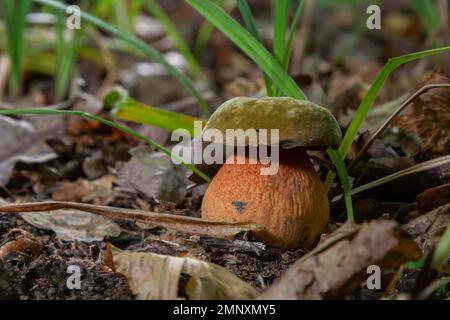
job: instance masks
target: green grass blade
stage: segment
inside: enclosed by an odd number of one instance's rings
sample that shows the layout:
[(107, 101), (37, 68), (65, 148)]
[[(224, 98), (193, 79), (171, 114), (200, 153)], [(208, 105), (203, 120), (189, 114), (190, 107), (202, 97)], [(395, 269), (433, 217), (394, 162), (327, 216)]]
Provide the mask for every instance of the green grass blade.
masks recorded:
[[(193, 50), (196, 57), (201, 57), (204, 52), (213, 32), (215, 28), (209, 21), (205, 19), (202, 24), (197, 35), (194, 46), (194, 50)], [(225, 0), (213, 0), (218, 6), (223, 7), (227, 4)], [(234, 8), (234, 0), (228, 0), (233, 6)]]
[[(279, 0), (275, 2), (274, 29), (274, 34), (273, 53), (275, 58), (279, 63), (280, 65), (284, 67), (283, 63), (283, 59), (286, 53), (286, 36), (288, 19), (288, 15), (290, 3), (290, 0)], [(274, 96), (280, 96), (280, 88), (276, 87), (274, 91)]]
[[(166, 70), (183, 84), (197, 100), (200, 107), (205, 117), (208, 118), (210, 113), (206, 102), (197, 90), (191, 80), (185, 75), (172, 65), (158, 52), (144, 42), (132, 36), (89, 14), (83, 11), (81, 14), (82, 19), (111, 34), (132, 45), (143, 52), (148, 57), (163, 66)], [(52, 0), (33, 0), (34, 2), (49, 6), (62, 11), (66, 12), (67, 6)]]
[(20, 92), (21, 86), (21, 70), (24, 51), (25, 39), (25, 32), (27, 23), (26, 19), (31, 7), (31, 3), (30, 0), (3, 0), (3, 7), (5, 15), (5, 23), (7, 38), (7, 46), (11, 64), (11, 89), (13, 94), (16, 95)]
[(55, 85), (56, 95), (58, 100), (62, 98), (68, 85), (72, 71), (76, 62), (79, 38), (79, 33), (77, 30), (73, 30), (72, 38), (66, 43), (65, 34), (66, 29), (65, 24), (65, 15), (60, 11), (55, 10), (56, 18), (56, 71), (55, 69), (56, 74)]
[(355, 222), (354, 218), (354, 214), (352, 204), (352, 199), (350, 183), (349, 179), (343, 159), (338, 151), (330, 148), (327, 151), (328, 156), (329, 156), (337, 170), (338, 174), (340, 178), (344, 194), (344, 198), (346, 206), (347, 215), (347, 219), (352, 222)]
[(449, 224), (437, 246), (433, 257), (433, 268), (437, 268), (442, 265), (446, 259), (450, 257), (450, 226)]
[(413, 174), (428, 170), (450, 163), (450, 155), (447, 155), (418, 164), (384, 177), (353, 189), (351, 192), (353, 196), (354, 195), (368, 190), (382, 185), (397, 179)]
[[(243, 17), (247, 30), (261, 43), (263, 42), (262, 41), (256, 26), (253, 16), (246, 0), (237, 0), (237, 6), (239, 10), (242, 17)], [(266, 90), (266, 92), (269, 97), (273, 95), (272, 84), (269, 77), (268, 77), (266, 73), (263, 73)]]
[(161, 23), (170, 39), (171, 39), (175, 47), (184, 57), (193, 76), (197, 77), (200, 76), (201, 70), (200, 66), (191, 51), (189, 47), (183, 38), (178, 31), (176, 27), (170, 19), (163, 9), (156, 0), (146, 0), (146, 7), (155, 18)]
[(287, 43), (287, 45), (284, 56), (282, 61), (282, 65), (286, 71), (287, 70), (288, 70), (289, 61), (291, 56), (293, 44), (293, 40), (296, 33), (302, 10), (304, 1), (300, 0), (297, 6), (293, 21), (291, 25)]
[(189, 131), (192, 136), (194, 136), (194, 121), (203, 121), (197, 118), (180, 113), (170, 111), (156, 108), (151, 106), (145, 105), (129, 97), (126, 91), (122, 87), (117, 87), (110, 90), (104, 99), (105, 105), (107, 107), (112, 108), (112, 115), (120, 119), (148, 125), (152, 125), (169, 131), (173, 131), (177, 129), (185, 129)]
[(198, 175), (207, 182), (210, 182), (211, 179), (204, 173), (193, 165), (185, 162), (182, 158), (178, 157), (176, 154), (172, 154), (170, 150), (159, 144), (153, 140), (148, 138), (133, 130), (127, 127), (117, 123), (95, 115), (86, 112), (73, 110), (38, 109), (16, 109), (12, 110), (0, 110), (0, 115), (5, 115), (9, 116), (16, 115), (56, 115), (73, 116), (77, 116), (97, 121), (104, 124), (112, 127), (123, 132), (131, 135), (143, 141), (169, 156), (177, 160), (184, 166)]
[(439, 15), (434, 5), (432, 0), (411, 0), (411, 4), (414, 9), (418, 15), (422, 23), (427, 31), (429, 35), (432, 35), (435, 29), (439, 24)]
[(116, 26), (121, 30), (129, 34), (133, 34), (133, 29), (130, 20), (129, 20), (127, 4), (125, 0), (114, 0), (112, 7), (114, 11), (114, 15), (116, 23)]
[(186, 2), (213, 24), (251, 58), (264, 72), (270, 76), (274, 84), (280, 88), (284, 94), (290, 97), (298, 99), (306, 99), (305, 95), (296, 84), (292, 78), (286, 73), (277, 61), (262, 45), (259, 41), (229, 15), (217, 5), (209, 1), (203, 0), (186, 0)]
[[(357, 134), (360, 127), (374, 103), (381, 88), (388, 77), (392, 72), (405, 63), (425, 57), (450, 51), (450, 46), (418, 52), (405, 55), (389, 59), (388, 61), (379, 73), (361, 102), (348, 128), (340, 145), (339, 150), (342, 157), (345, 157), (353, 142)], [(329, 190), (336, 174), (329, 172), (326, 181), (326, 185)]]
[(237, 0), (236, 3), (241, 15), (244, 20), (247, 29), (257, 40), (261, 42), (261, 38), (257, 29), (255, 21), (247, 2), (247, 0)]
[(288, 19), (288, 15), (290, 3), (290, 0), (277, 0), (275, 3), (275, 10), (274, 33), (274, 38), (273, 51), (275, 59), (281, 64), (285, 54), (286, 46), (286, 36)]

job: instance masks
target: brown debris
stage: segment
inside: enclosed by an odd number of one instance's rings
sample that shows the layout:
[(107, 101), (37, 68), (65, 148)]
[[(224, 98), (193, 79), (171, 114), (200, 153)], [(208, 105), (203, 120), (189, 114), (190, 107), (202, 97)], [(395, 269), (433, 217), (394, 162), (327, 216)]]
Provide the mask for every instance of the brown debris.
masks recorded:
[(9, 254), (14, 253), (18, 253), (25, 254), (31, 256), (37, 256), (41, 253), (43, 249), (43, 245), (40, 241), (36, 239), (29, 233), (23, 230), (19, 229), (12, 229), (8, 234), (6, 238), (6, 242), (0, 247), (0, 259), (6, 258)]
[(416, 197), (416, 201), (419, 209), (422, 212), (427, 212), (440, 206), (450, 203), (450, 184), (444, 184), (439, 186), (428, 189), (423, 192)]
[[(431, 89), (419, 96), (415, 101), (407, 113), (397, 120), (395, 124), (407, 131), (417, 133), (422, 139), (426, 149), (436, 152), (450, 152), (450, 88), (444, 87)], [(438, 71), (431, 75), (424, 85), (435, 84), (450, 84), (450, 79), (445, 73)]]
[[(368, 266), (377, 265), (384, 271), (397, 267), (406, 262), (420, 258), (421, 252), (417, 245), (398, 228), (396, 222), (384, 220), (364, 224), (352, 233), (352, 228), (345, 225), (336, 231), (342, 235), (324, 248), (320, 246), (308, 255), (293, 264), (282, 277), (259, 298), (264, 299), (335, 299), (342, 298), (355, 289), (369, 276), (366, 272)], [(348, 228), (344, 233), (342, 228)]]
[(448, 204), (437, 208), (431, 211), (412, 220), (403, 226), (404, 230), (413, 237), (416, 242), (421, 248), (422, 250), (426, 250), (430, 248), (432, 244), (437, 242), (447, 227), (450, 223), (450, 204)]

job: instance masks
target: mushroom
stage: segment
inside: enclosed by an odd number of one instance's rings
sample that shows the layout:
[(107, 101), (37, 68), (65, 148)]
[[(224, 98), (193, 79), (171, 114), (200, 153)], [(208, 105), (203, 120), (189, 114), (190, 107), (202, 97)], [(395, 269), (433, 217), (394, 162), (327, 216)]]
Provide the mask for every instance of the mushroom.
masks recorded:
[[(259, 240), (276, 247), (290, 250), (299, 248), (308, 249), (315, 245), (320, 235), (325, 229), (329, 219), (329, 203), (326, 189), (311, 163), (306, 150), (325, 148), (329, 146), (337, 146), (341, 137), (341, 132), (336, 120), (328, 110), (308, 101), (302, 101), (290, 98), (252, 98), (238, 97), (226, 102), (216, 110), (207, 123), (204, 130), (217, 129), (225, 136), (227, 129), (279, 129), (279, 171), (273, 175), (262, 175), (260, 169), (268, 166), (257, 159), (252, 165), (248, 151), (243, 155), (232, 152), (212, 180), (205, 194), (202, 204), (202, 218), (213, 221), (238, 222), (248, 222), (257, 224), (262, 228), (254, 236)], [(276, 143), (269, 140), (268, 145)]]

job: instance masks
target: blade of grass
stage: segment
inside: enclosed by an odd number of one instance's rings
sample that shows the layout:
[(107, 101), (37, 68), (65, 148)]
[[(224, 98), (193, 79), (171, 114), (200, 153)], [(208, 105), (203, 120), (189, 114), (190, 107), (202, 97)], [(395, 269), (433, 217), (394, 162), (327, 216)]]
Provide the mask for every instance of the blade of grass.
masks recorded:
[(26, 22), (27, 15), (30, 10), (31, 4), (30, 0), (4, 0), (3, 2), (6, 28), (8, 53), (11, 61), (11, 90), (13, 95), (17, 95), (21, 89), (21, 70), (24, 51), (25, 38), (24, 34), (26, 29), (27, 20)]
[[(237, 6), (239, 10), (242, 17), (243, 17), (247, 30), (261, 43), (263, 42), (262, 41), (256, 26), (253, 16), (246, 0), (237, 0)], [(270, 79), (266, 73), (263, 73), (266, 90), (266, 92), (269, 97), (273, 96), (273, 92), (271, 80)]]
[[(197, 58), (201, 57), (204, 52), (207, 45), (215, 28), (209, 21), (205, 19), (202, 24), (197, 35), (194, 46), (194, 53)], [(230, 7), (234, 8), (234, 0), (213, 0), (218, 6), (223, 7), (227, 11), (232, 11), (226, 8)], [(230, 4), (230, 6), (226, 5)]]
[(240, 13), (243, 19), (247, 29), (257, 40), (261, 42), (261, 38), (259, 33), (257, 30), (256, 24), (255, 22), (249, 6), (247, 2), (247, 0), (237, 0), (236, 3)]
[(183, 38), (178, 31), (176, 27), (160, 5), (158, 3), (156, 0), (145, 0), (146, 7), (150, 12), (162, 25), (167, 34), (172, 41), (175, 47), (184, 57), (193, 76), (196, 77), (200, 76), (201, 69), (196, 59), (192, 53), (189, 47)]
[(439, 281), (434, 291), (433, 290), (433, 295), (435, 298), (440, 296), (444, 296), (448, 291), (448, 286), (450, 283), (450, 276), (446, 276), (440, 280)]
[(56, 25), (56, 78), (55, 83), (57, 100), (60, 100), (63, 96), (69, 82), (70, 77), (76, 61), (79, 38), (79, 33), (77, 30), (73, 30), (71, 39), (66, 42), (65, 35), (65, 15), (60, 11), (54, 10), (57, 18)]
[(435, 28), (439, 25), (439, 15), (433, 3), (433, 1), (429, 0), (411, 0), (411, 5), (418, 15), (428, 34), (431, 37), (434, 32)]
[(127, 4), (125, 0), (114, 0), (112, 7), (114, 11), (114, 15), (116, 23), (116, 26), (121, 30), (129, 34), (133, 34), (133, 29), (130, 20), (129, 20)]
[[(81, 18), (101, 29), (132, 45), (143, 52), (146, 56), (160, 64), (173, 76), (181, 82), (191, 93), (197, 100), (200, 107), (205, 117), (208, 118), (210, 114), (207, 104), (190, 79), (167, 61), (161, 54), (144, 42), (124, 32), (85, 12), (81, 12)], [(67, 8), (67, 6), (52, 0), (31, 0), (37, 3), (43, 4), (65, 12)]]
[(273, 53), (276, 60), (281, 64), (285, 54), (286, 46), (286, 36), (288, 19), (288, 15), (290, 3), (290, 0), (277, 0), (275, 3), (275, 8), (274, 31), (274, 36)]
[(284, 94), (290, 97), (298, 99), (307, 99), (304, 94), (294, 81), (283, 69), (274, 57), (266, 50), (262, 44), (220, 7), (210, 1), (202, 0), (184, 0), (213, 24), (222, 32), (253, 60), (265, 73), (269, 75), (276, 86), (280, 87)]
[(126, 91), (120, 87), (114, 87), (106, 95), (104, 99), (105, 106), (112, 109), (112, 115), (120, 119), (148, 125), (152, 125), (170, 131), (178, 129), (187, 129), (194, 137), (194, 122), (203, 120), (180, 113), (170, 111), (156, 108), (151, 106), (145, 105), (129, 97)]
[(437, 269), (438, 268), (439, 268), (450, 255), (450, 226), (449, 224), (437, 246), (433, 256), (433, 267)]
[[(339, 148), (342, 157), (344, 158), (351, 146), (351, 145), (357, 134), (358, 130), (363, 122), (376, 99), (379, 92), (389, 75), (400, 66), (405, 63), (425, 57), (450, 51), (450, 46), (418, 52), (405, 55), (389, 59), (388, 61), (379, 73), (361, 102), (350, 124), (347, 129)], [(334, 172), (329, 172), (325, 182), (327, 189), (329, 190), (335, 177)]]
[(400, 178), (413, 174), (428, 170), (450, 163), (450, 155), (447, 155), (418, 164), (379, 179), (353, 189), (350, 194), (354, 195), (363, 192)]
[(337, 171), (340, 178), (344, 194), (344, 198), (346, 206), (347, 215), (347, 219), (352, 222), (355, 222), (354, 218), (354, 214), (352, 204), (352, 199), (350, 183), (343, 159), (339, 152), (339, 151), (329, 148), (327, 151), (327, 153), (336, 168)]
[(282, 62), (282, 65), (286, 71), (288, 68), (290, 58), (292, 51), (293, 41), (295, 34), (297, 31), (298, 24), (300, 19), (301, 12), (302, 12), (304, 0), (299, 0), (294, 17), (293, 21), (290, 28), (287, 44)]
[(5, 115), (9, 116), (18, 115), (56, 115), (73, 116), (77, 116), (97, 121), (104, 124), (112, 127), (123, 132), (131, 135), (143, 141), (169, 156), (177, 160), (184, 166), (198, 175), (207, 182), (210, 182), (211, 179), (204, 173), (193, 165), (185, 162), (182, 158), (178, 157), (176, 154), (172, 154), (170, 150), (159, 144), (153, 140), (148, 138), (133, 130), (127, 127), (117, 123), (95, 115), (86, 112), (73, 110), (38, 109), (15, 109), (11, 110), (0, 110), (0, 115)]
[[(283, 59), (286, 53), (286, 36), (288, 20), (288, 15), (290, 3), (290, 0), (279, 0), (275, 2), (274, 28), (274, 34), (273, 53), (275, 58), (279, 63), (280, 65), (284, 67), (283, 63)], [(280, 96), (280, 88), (276, 87), (274, 91), (274, 96)]]

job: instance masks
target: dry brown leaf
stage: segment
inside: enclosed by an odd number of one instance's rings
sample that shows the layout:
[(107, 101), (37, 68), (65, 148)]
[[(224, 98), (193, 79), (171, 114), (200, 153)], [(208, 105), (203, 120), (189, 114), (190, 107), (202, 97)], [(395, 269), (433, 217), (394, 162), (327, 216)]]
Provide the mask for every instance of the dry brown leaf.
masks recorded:
[(54, 135), (56, 130), (40, 131), (31, 123), (26, 121), (13, 119), (8, 117), (1, 116), (0, 119), (0, 148), (0, 185), (5, 185), (8, 183), (16, 162), (31, 163), (42, 163), (53, 159), (57, 157), (55, 153), (47, 144), (45, 140)]
[(47, 212), (43, 211), (38, 213), (22, 213), (21, 216), (25, 221), (38, 228), (54, 231), (61, 240), (68, 241), (76, 240), (89, 243), (97, 241), (101, 241), (106, 237), (116, 237), (120, 234), (121, 230), (119, 225), (107, 218), (90, 213), (77, 210), (57, 210), (53, 212)]
[(111, 175), (108, 175), (96, 180), (90, 181), (81, 178), (74, 182), (66, 181), (63, 183), (61, 187), (52, 194), (52, 198), (57, 201), (89, 202), (92, 202), (96, 204), (105, 205), (109, 204), (113, 199), (113, 191), (112, 193), (113, 183), (117, 178)]
[(149, 146), (140, 146), (133, 149), (129, 152), (132, 156), (130, 161), (126, 162), (119, 170), (119, 176), (131, 184), (135, 188), (149, 197), (153, 197), (157, 199), (176, 203), (180, 203), (184, 200), (187, 193), (186, 188), (190, 183), (183, 168), (179, 166), (175, 166), (170, 157), (160, 152), (153, 152)]
[[(427, 91), (417, 98), (409, 110), (394, 123), (409, 132), (417, 133), (422, 138), (425, 148), (434, 152), (450, 152), (450, 88), (443, 87), (441, 88), (434, 88)], [(442, 72), (439, 71), (432, 74), (424, 85), (435, 84), (450, 84), (450, 78)]]
[(323, 244), (321, 248), (314, 251), (291, 266), (285, 274), (260, 297), (260, 299), (332, 299), (342, 298), (355, 289), (367, 278), (366, 268), (371, 265), (378, 265), (382, 271), (397, 267), (405, 262), (420, 259), (421, 252), (413, 240), (409, 239), (404, 232), (397, 228), (397, 223), (393, 221), (382, 220), (363, 224), (355, 232), (354, 228), (344, 225), (345, 231), (339, 229), (335, 232), (341, 235), (330, 239), (327, 245)]
[(180, 279), (187, 276), (188, 280), (184, 288), (184, 293), (189, 300), (253, 299), (257, 296), (257, 291), (251, 286), (229, 272), (224, 268), (218, 265), (191, 258), (184, 258), (161, 255), (150, 253), (140, 253), (128, 251), (123, 251), (109, 244), (107, 255), (111, 268), (116, 272), (125, 276), (134, 295), (141, 300), (153, 300), (182, 299), (179, 295)]
[(437, 242), (447, 227), (450, 223), (450, 204), (448, 204), (437, 208), (431, 211), (412, 220), (403, 226), (402, 228), (415, 239), (416, 243), (420, 246), (423, 251), (427, 250), (432, 244)]

